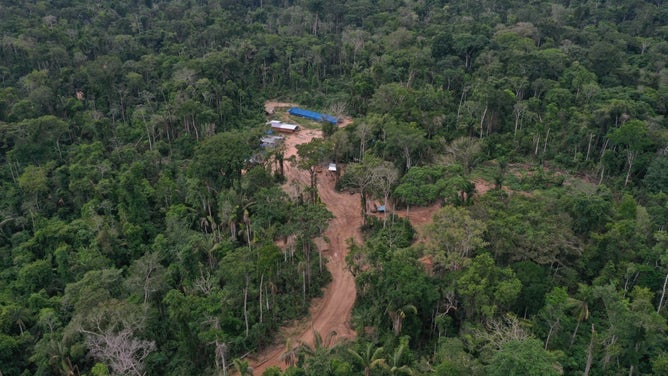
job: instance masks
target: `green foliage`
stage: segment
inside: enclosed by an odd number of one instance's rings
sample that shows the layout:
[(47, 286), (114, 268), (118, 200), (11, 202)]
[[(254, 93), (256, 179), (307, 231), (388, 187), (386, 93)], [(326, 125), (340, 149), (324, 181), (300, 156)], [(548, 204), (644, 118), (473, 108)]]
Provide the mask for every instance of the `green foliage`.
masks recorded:
[(306, 375), (306, 371), (304, 369), (292, 366), (293, 367), (288, 367), (283, 374), (285, 376), (304, 376)]
[(481, 221), (472, 218), (467, 209), (451, 206), (446, 206), (434, 214), (433, 222), (426, 227), (425, 232), (428, 238), (428, 248), (433, 257), (435, 267), (442, 270), (458, 270), (468, 265), (474, 252), (484, 248), (487, 244), (483, 239), (483, 235), (486, 230), (485, 224)]
[(4, 143), (10, 146), (9, 150), (4, 150), (3, 155), (6, 153), (7, 160), (11, 160), (22, 164), (40, 164), (45, 163), (51, 160), (63, 158), (59, 152), (61, 139), (67, 130), (68, 126), (66, 122), (52, 115), (46, 115), (41, 117), (27, 119), (16, 123), (9, 123), (3, 133)]
[(412, 167), (403, 175), (398, 186), (394, 189), (394, 195), (399, 198), (407, 205), (426, 206), (436, 201), (440, 196), (445, 184), (442, 179), (445, 172), (445, 168), (441, 166), (427, 166), (423, 167)]
[[(566, 374), (582, 372), (589, 363), (591, 374), (665, 373), (665, 307), (658, 307), (665, 288), (666, 157), (668, 98), (665, 75), (668, 56), (665, 2), (481, 2), (459, 1), (235, 2), (83, 1), (64, 2), (3, 2), (0, 18), (0, 350), (2, 374), (117, 374), (111, 360), (93, 352), (94, 341), (79, 330), (89, 330), (95, 317), (134, 328), (133, 340), (155, 350), (142, 362), (147, 374), (204, 374), (218, 372), (216, 353), (225, 344), (229, 360), (269, 343), (272, 330), (307, 311), (307, 298), (318, 294), (328, 275), (312, 254), (311, 237), (322, 235), (331, 214), (317, 203), (314, 174), (309, 203), (292, 202), (272, 180), (270, 165), (253, 166), (264, 121), (261, 101), (273, 97), (360, 116), (349, 128), (323, 127), (330, 138), (312, 153), (305, 145), (299, 159), (310, 173), (322, 162), (360, 162), (348, 166), (340, 184), (361, 192), (365, 215), (367, 195), (389, 206), (419, 206), (439, 202), (455, 205), (430, 236), (441, 241), (409, 247), (414, 230), (394, 216), (368, 221), (373, 234), (350, 252), (360, 290), (355, 316), (361, 327), (374, 326), (379, 339), (411, 334), (411, 344), (383, 343), (386, 358), (404, 353), (385, 373), (482, 374), (481, 360), (491, 375), (533, 365), (541, 375), (560, 371), (553, 357), (531, 341), (520, 341), (487, 358), (467, 328), (512, 310), (536, 325), (529, 330), (559, 353)], [(493, 192), (479, 196), (469, 174), (481, 161), (496, 159), (536, 167), (510, 174), (501, 162)], [(311, 369), (291, 368), (285, 374), (362, 372), (346, 351), (330, 353)], [(465, 227), (477, 242), (458, 269), (442, 273), (439, 267)], [(296, 238), (294, 252), (281, 253), (274, 243)], [(554, 299), (554, 286), (564, 286), (567, 302), (555, 305)], [(131, 326), (122, 316), (146, 315), (143, 325)], [(452, 356), (430, 357), (439, 345), (452, 350)], [(433, 265), (416, 261), (425, 252), (435, 256)], [(516, 354), (536, 357), (531, 365), (511, 356)], [(409, 350), (429, 362), (406, 361)], [(452, 337), (435, 344), (437, 331)]]
[(442, 338), (439, 344), (438, 351), (436, 354), (436, 359), (439, 363), (435, 368), (435, 374), (440, 376), (451, 375), (465, 375), (478, 374), (478, 369), (480, 366), (471, 354), (467, 352), (463, 343), (459, 338)]
[(468, 318), (472, 320), (480, 320), (489, 319), (495, 316), (497, 312), (507, 310), (511, 307), (521, 290), (521, 283), (511, 268), (501, 268), (495, 265), (493, 260), (489, 254), (483, 253), (473, 259), (470, 265), (466, 268), (458, 279), (456, 284), (458, 293), (461, 297)]
[(668, 181), (666, 177), (668, 176), (668, 157), (661, 155), (657, 155), (652, 161), (649, 166), (646, 174), (644, 178), (644, 182), (651, 192), (668, 192)]
[(227, 188), (240, 181), (241, 177), (241, 171), (247, 161), (251, 156), (251, 150), (248, 140), (248, 136), (244, 134), (236, 132), (225, 132), (206, 139), (197, 147), (193, 160), (192, 170), (194, 175), (201, 179), (204, 183), (210, 186), (214, 189)]
[(410, 205), (425, 206), (438, 201), (445, 202), (455, 205), (467, 205), (472, 203), (475, 191), (475, 186), (464, 173), (463, 168), (458, 164), (447, 166), (436, 166), (432, 165), (423, 167), (412, 167), (404, 174), (399, 183), (394, 190), (394, 195), (409, 207)]
[(598, 187), (596, 194), (592, 194), (578, 193), (568, 198), (566, 198), (569, 212), (573, 221), (573, 229), (576, 234), (581, 235), (587, 235), (591, 232), (599, 232), (603, 230), (612, 213), (612, 208), (613, 204), (609, 192), (603, 187)]
[(107, 366), (102, 363), (96, 363), (91, 370), (91, 374), (94, 376), (107, 376), (110, 374), (108, 369)]
[(499, 351), (494, 354), (490, 364), (486, 367), (488, 375), (559, 375), (564, 374), (557, 362), (555, 356), (542, 348), (542, 344), (538, 341), (534, 339), (528, 339), (521, 341), (516, 340), (507, 342)]
[(359, 292), (359, 302), (363, 316), (361, 325), (367, 325), (371, 324), (385, 331), (391, 331), (396, 336), (403, 334), (414, 336), (419, 336), (424, 329), (425, 316), (429, 315), (429, 309), (436, 302), (438, 292), (423, 272), (421, 267), (414, 258), (400, 253), (383, 256), (384, 261), (379, 262), (375, 268), (368, 268), (356, 276), (356, 280)]
[(553, 282), (549, 277), (550, 270), (549, 267), (539, 265), (531, 261), (522, 261), (510, 265), (518, 279), (521, 281), (522, 287), (515, 304), (513, 311), (523, 314), (534, 315), (545, 305), (545, 296), (552, 286)]
[(383, 347), (379, 347), (375, 348), (372, 343), (368, 343), (362, 352), (358, 352), (352, 349), (348, 349), (348, 351), (353, 358), (357, 363), (363, 370), (365, 376), (369, 376), (374, 368), (378, 368), (385, 364), (385, 359), (381, 358), (383, 351)]
[(367, 225), (361, 229), (368, 233), (368, 238), (373, 242), (385, 245), (392, 251), (398, 249), (409, 247), (415, 238), (415, 231), (409, 221), (394, 214), (391, 214), (388, 219), (384, 221), (376, 217), (370, 217)]
[(486, 221), (487, 230), (485, 239), (489, 244), (494, 253), (496, 259), (503, 263), (530, 260), (541, 265), (553, 265), (557, 263), (564, 265), (572, 265), (581, 252), (580, 245), (571, 228), (569, 216), (561, 210), (560, 191), (538, 192), (531, 196), (515, 195), (497, 198), (493, 196), (486, 196), (479, 206), (473, 209), (476, 219)]
[[(601, 365), (604, 369), (628, 370), (634, 368), (642, 372), (650, 372), (649, 365), (642, 363), (641, 358), (648, 357), (653, 358), (661, 352), (665, 342), (666, 320), (655, 311), (651, 303), (651, 293), (645, 288), (637, 287), (632, 290), (630, 298), (625, 298), (610, 285), (596, 287), (593, 294), (604, 304), (606, 319), (601, 335), (603, 343), (611, 343), (603, 349), (603, 357)], [(618, 364), (610, 364), (611, 360), (616, 360)]]

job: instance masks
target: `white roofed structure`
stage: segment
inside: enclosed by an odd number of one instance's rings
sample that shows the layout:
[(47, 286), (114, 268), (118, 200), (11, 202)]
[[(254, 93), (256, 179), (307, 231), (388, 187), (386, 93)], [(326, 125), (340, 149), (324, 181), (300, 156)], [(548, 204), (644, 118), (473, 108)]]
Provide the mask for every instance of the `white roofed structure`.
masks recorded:
[(271, 126), (272, 130), (274, 130), (280, 132), (284, 132), (291, 133), (295, 132), (299, 130), (299, 126), (295, 124), (292, 124), (284, 123), (278, 120), (271, 120), (266, 124)]

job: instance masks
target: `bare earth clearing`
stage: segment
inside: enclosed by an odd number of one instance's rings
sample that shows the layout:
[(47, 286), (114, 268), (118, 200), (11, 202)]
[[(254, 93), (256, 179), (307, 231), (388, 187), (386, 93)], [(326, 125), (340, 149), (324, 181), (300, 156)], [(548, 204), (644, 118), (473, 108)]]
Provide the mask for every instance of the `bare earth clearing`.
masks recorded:
[[(261, 375), (267, 367), (275, 366), (284, 369), (288, 366), (282, 361), (281, 356), (286, 350), (286, 344), (289, 339), (293, 347), (302, 343), (313, 345), (314, 331), (318, 331), (324, 339), (334, 332), (331, 344), (355, 338), (356, 334), (350, 325), (351, 312), (356, 298), (356, 291), (354, 278), (346, 267), (345, 258), (348, 252), (346, 241), (351, 238), (358, 242), (363, 241), (359, 230), (362, 222), (359, 194), (341, 193), (334, 190), (335, 178), (324, 171), (318, 174), (318, 190), (321, 200), (334, 215), (325, 234), (328, 242), (317, 238), (316, 242), (328, 261), (327, 266), (333, 281), (324, 289), (322, 297), (314, 300), (310, 308), (309, 317), (282, 328), (273, 345), (248, 358), (255, 375)], [(294, 198), (309, 185), (308, 172), (300, 170), (286, 162), (285, 171), (287, 182), (282, 188)], [(321, 130), (305, 129), (297, 133), (285, 135), (286, 159), (297, 154), (296, 145), (310, 142), (313, 138), (322, 137)], [(422, 226), (432, 221), (433, 214), (441, 207), (438, 203), (428, 207), (411, 207), (408, 216), (411, 223), (419, 232)], [(265, 102), (266, 113), (286, 117), (283, 112), (276, 114), (276, 110), (299, 105), (293, 103), (277, 102)], [(482, 195), (494, 188), (493, 184), (483, 179), (475, 179), (477, 195)], [(341, 120), (340, 128), (353, 122), (351, 118), (346, 117)], [(430, 258), (425, 256), (421, 260), (428, 270), (430, 266)], [(406, 212), (401, 210), (394, 213), (406, 218)], [(374, 214), (380, 218), (382, 214)]]
[[(335, 178), (324, 172), (318, 174), (318, 190), (321, 200), (333, 214), (335, 218), (331, 221), (325, 235), (330, 244), (322, 241), (316, 242), (324, 248), (323, 254), (328, 260), (327, 267), (332, 276), (332, 281), (325, 289), (321, 298), (315, 300), (311, 305), (309, 317), (299, 322), (294, 323), (282, 329), (275, 343), (250, 359), (250, 365), (254, 370), (254, 374), (261, 375), (267, 367), (277, 366), (285, 370), (286, 364), (279, 358), (286, 351), (285, 344), (289, 338), (294, 347), (302, 342), (312, 346), (314, 330), (326, 338), (331, 333), (335, 332), (332, 343), (354, 339), (356, 335), (350, 324), (351, 311), (356, 297), (355, 280), (346, 267), (345, 258), (348, 252), (346, 240), (352, 238), (361, 243), (362, 238), (359, 230), (362, 220), (359, 194), (341, 193), (335, 191)], [(286, 163), (285, 172), (288, 182), (283, 187), (288, 194), (295, 196), (307, 186), (309, 181), (308, 173)], [(316, 137), (322, 137), (321, 130), (303, 130), (297, 133), (287, 135), (285, 139), (286, 159), (296, 154), (296, 145), (309, 142)], [(414, 225), (420, 225), (430, 221), (436, 206), (427, 208), (411, 208), (409, 217)], [(266, 109), (294, 106), (294, 104), (285, 103), (267, 102)], [(351, 119), (344, 119), (342, 127), (350, 123)], [(402, 215), (406, 213), (396, 213)]]
[(274, 114), (276, 109), (280, 108), (297, 107), (298, 107), (298, 105), (294, 103), (286, 102), (267, 101), (266, 103), (265, 101), (265, 112), (268, 114)]
[[(358, 230), (361, 224), (361, 214), (358, 196), (345, 193), (339, 193), (334, 190), (334, 178), (320, 172), (318, 176), (318, 189), (320, 197), (335, 217), (330, 223), (325, 235), (329, 240), (329, 249), (323, 252), (328, 260), (327, 267), (332, 276), (332, 281), (325, 290), (322, 297), (314, 301), (310, 309), (310, 317), (301, 322), (283, 328), (276, 343), (257, 355), (255, 360), (251, 362), (255, 374), (260, 375), (270, 366), (277, 366), (285, 370), (286, 364), (279, 358), (285, 351), (285, 341), (290, 338), (294, 346), (300, 343), (313, 344), (313, 332), (318, 331), (324, 338), (332, 331), (336, 332), (335, 341), (355, 339), (355, 333), (349, 325), (350, 317), (356, 294), (354, 278), (346, 268), (345, 257), (347, 253), (346, 240), (352, 238), (359, 242), (362, 237)], [(306, 187), (309, 180), (308, 173), (286, 163), (285, 172), (288, 182), (283, 188), (291, 195), (295, 195)], [(285, 142), (287, 158), (296, 154), (296, 145), (308, 142), (315, 137), (321, 137), (321, 130), (304, 130), (287, 136)]]

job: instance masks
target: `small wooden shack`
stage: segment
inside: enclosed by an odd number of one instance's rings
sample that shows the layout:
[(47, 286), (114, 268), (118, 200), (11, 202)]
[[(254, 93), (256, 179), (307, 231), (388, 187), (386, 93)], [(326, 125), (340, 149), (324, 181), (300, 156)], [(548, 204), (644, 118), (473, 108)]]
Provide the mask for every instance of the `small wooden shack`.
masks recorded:
[(278, 146), (283, 142), (284, 138), (283, 136), (271, 135), (266, 135), (262, 137), (261, 136), (260, 142), (261, 142), (260, 146), (264, 149), (270, 148), (274, 148)]
[(278, 132), (289, 133), (293, 133), (298, 131), (299, 130), (299, 126), (295, 124), (292, 124), (284, 123), (278, 120), (272, 120), (267, 123), (271, 128), (273, 130)]

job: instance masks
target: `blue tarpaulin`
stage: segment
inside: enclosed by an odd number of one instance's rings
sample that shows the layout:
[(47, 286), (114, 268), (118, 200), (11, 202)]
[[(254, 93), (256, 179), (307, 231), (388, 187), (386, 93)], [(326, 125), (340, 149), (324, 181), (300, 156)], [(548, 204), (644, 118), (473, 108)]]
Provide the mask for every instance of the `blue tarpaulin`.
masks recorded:
[(289, 114), (302, 117), (316, 121), (326, 121), (336, 125), (338, 121), (334, 116), (323, 114), (318, 113), (313, 111), (307, 110), (300, 108), (294, 107), (289, 110)]

